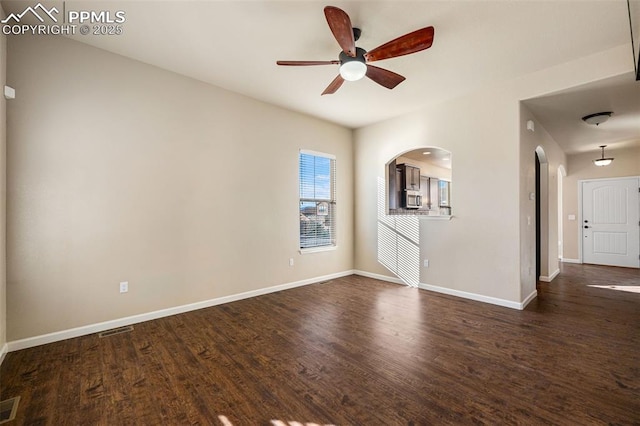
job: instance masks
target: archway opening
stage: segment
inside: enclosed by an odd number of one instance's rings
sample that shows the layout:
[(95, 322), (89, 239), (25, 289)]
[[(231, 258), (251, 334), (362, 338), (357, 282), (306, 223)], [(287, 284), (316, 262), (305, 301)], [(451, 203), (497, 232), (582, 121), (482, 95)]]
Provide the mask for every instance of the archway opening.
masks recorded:
[(387, 163), (387, 197), (386, 201), (387, 213), (391, 215), (412, 215), (451, 216), (452, 212), (452, 154), (448, 151), (438, 147), (424, 147), (400, 154)]

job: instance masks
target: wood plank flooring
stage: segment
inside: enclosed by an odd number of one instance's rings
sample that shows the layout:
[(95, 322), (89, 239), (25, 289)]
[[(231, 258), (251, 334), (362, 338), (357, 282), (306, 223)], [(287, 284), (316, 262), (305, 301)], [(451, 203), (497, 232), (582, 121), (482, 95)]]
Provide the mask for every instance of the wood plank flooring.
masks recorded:
[(102, 338), (92, 335), (7, 354), (0, 370), (0, 398), (22, 397), (15, 424), (40, 425), (124, 425), (189, 424), (212, 425), (287, 425), (560, 424), (640, 424), (640, 294), (590, 286), (597, 285), (640, 286), (640, 270), (586, 265), (563, 265), (562, 274), (552, 283), (540, 283), (539, 296), (523, 312), (355, 276), (343, 278), (139, 324), (133, 332)]

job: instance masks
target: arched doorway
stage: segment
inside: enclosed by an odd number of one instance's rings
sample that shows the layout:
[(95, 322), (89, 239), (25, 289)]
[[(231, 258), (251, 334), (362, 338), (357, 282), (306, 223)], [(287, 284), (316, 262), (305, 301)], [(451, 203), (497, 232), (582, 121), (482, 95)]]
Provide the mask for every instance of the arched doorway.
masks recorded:
[(543, 148), (539, 146), (535, 149), (535, 197), (536, 249), (536, 282), (539, 280), (542, 273), (547, 274), (549, 269), (548, 260), (548, 184), (548, 160)]

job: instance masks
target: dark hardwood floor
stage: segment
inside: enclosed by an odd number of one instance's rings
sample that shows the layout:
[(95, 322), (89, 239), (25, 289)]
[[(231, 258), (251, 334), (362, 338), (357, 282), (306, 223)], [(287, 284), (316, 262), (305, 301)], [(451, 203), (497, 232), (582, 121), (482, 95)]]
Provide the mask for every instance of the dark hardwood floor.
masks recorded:
[(15, 424), (62, 425), (154, 425), (158, 424), (247, 425), (328, 424), (342, 425), (495, 424), (640, 424), (640, 294), (588, 285), (636, 287), (640, 292), (640, 270), (584, 265), (564, 265), (560, 276), (552, 283), (540, 283), (539, 296), (523, 312), (461, 299), (356, 276), (352, 276), (135, 325), (135, 331), (100, 339), (93, 335), (9, 353), (0, 368), (1, 399), (22, 396)]

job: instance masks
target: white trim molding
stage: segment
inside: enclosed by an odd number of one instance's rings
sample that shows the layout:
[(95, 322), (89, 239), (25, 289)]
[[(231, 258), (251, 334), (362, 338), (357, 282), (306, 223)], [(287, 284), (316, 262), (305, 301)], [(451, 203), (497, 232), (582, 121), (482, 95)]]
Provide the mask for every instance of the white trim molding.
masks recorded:
[(553, 281), (553, 279), (559, 275), (560, 271), (561, 270), (557, 269), (549, 276), (541, 276), (540, 275), (539, 280), (545, 282), (549, 282)]
[(1, 354), (55, 342), (86, 335), (97, 333), (103, 331), (178, 314), (241, 300), (267, 294), (351, 275), (355, 273), (352, 269), (341, 272), (269, 287), (203, 301), (131, 316), (69, 329), (9, 342), (2, 349)]
[(419, 215), (414, 215), (419, 218), (417, 219), (424, 220), (433, 220), (450, 221), (455, 216), (451, 215), (431, 215), (417, 214)]
[(522, 301), (524, 302), (521, 302), (522, 308), (520, 308), (520, 310), (524, 309), (529, 303), (537, 297), (537, 290), (533, 290), (533, 292)]
[(566, 263), (581, 264), (582, 262), (578, 259), (564, 258), (560, 258), (561, 262)]
[[(503, 299), (486, 296), (478, 294), (432, 285), (420, 283), (418, 288), (426, 290), (472, 300), (520, 310), (524, 309), (530, 301), (537, 297), (537, 291), (535, 290), (520, 303)], [(398, 278), (359, 270), (355, 270), (354, 274), (390, 282), (393, 283), (406, 285), (402, 280)]]
[(535, 291), (522, 302), (516, 302), (504, 299), (497, 298), (474, 293), (432, 285), (420, 283), (418, 288), (440, 293), (477, 301), (519, 310), (523, 310), (530, 301), (537, 296), (537, 291)]
[(354, 270), (353, 273), (357, 275), (389, 282), (397, 284), (406, 285), (408, 285), (399, 278), (384, 275), (358, 270)]
[(303, 248), (299, 249), (299, 253), (303, 255), (306, 254), (321, 252), (329, 251), (333, 251), (338, 249), (338, 245), (330, 245), (328, 246), (323, 246), (307, 248)]
[(5, 357), (8, 352), (8, 345), (6, 342), (0, 349), (0, 366), (4, 360)]

